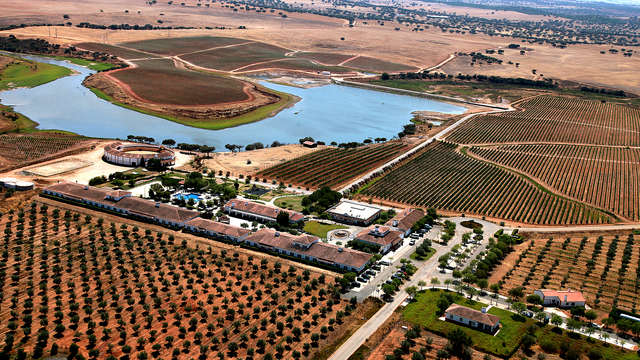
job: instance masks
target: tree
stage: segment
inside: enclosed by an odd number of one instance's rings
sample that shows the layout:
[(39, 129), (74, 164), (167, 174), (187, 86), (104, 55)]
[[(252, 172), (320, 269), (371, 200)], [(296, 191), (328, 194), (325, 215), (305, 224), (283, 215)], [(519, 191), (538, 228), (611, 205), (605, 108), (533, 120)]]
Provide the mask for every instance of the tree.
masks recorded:
[(524, 295), (524, 291), (522, 287), (517, 287), (510, 290), (509, 290), (508, 294), (516, 299), (519, 299), (523, 297)]
[(162, 145), (169, 146), (174, 146), (176, 143), (176, 141), (172, 139), (166, 139), (162, 141)]
[(553, 325), (558, 326), (558, 327), (563, 324), (564, 320), (563, 322), (563, 318), (556, 314), (553, 314), (550, 321)]
[(437, 277), (433, 277), (431, 280), (432, 288), (436, 288), (434, 287), (440, 284), (440, 283), (439, 279)]
[(282, 210), (278, 212), (276, 220), (278, 225), (285, 227), (288, 227), (290, 223), (289, 214), (287, 211), (284, 211)]
[(478, 279), (476, 283), (477, 283), (478, 287), (483, 291), (483, 294), (485, 290), (488, 286), (488, 280), (484, 278), (480, 278), (482, 279)]
[(522, 315), (522, 314), (526, 309), (526, 307), (524, 303), (520, 302), (514, 302), (512, 306), (515, 311), (519, 314)]
[(591, 322), (597, 318), (597, 313), (593, 310), (589, 310), (585, 312), (585, 317)]
[(448, 342), (446, 348), (449, 353), (460, 358), (468, 359), (468, 349), (473, 343), (471, 337), (464, 331), (460, 328), (455, 328), (449, 332), (447, 336)]
[(540, 305), (542, 302), (542, 300), (539, 295), (535, 294), (534, 294), (527, 296), (526, 301), (531, 304), (536, 305)]
[[(421, 291), (426, 285), (427, 285), (425, 281), (423, 280), (419, 280), (417, 284)], [(433, 283), (433, 278), (432, 281)]]
[(384, 72), (383, 74), (382, 72), (381, 79), (382, 80), (384, 80), (385, 81), (390, 79), (390, 75), (388, 73)]
[(418, 290), (416, 286), (410, 286), (405, 289), (405, 290), (409, 296), (410, 296), (411, 300), (415, 299), (416, 293), (417, 295)]
[(446, 284), (446, 289), (448, 290), (450, 285), (452, 284), (452, 280), (450, 279), (445, 279), (444, 282), (445, 286)]
[(526, 334), (523, 338), (521, 343), (522, 347), (525, 352), (529, 352), (530, 351), (532, 346), (535, 345), (536, 341), (536, 337), (530, 334)]

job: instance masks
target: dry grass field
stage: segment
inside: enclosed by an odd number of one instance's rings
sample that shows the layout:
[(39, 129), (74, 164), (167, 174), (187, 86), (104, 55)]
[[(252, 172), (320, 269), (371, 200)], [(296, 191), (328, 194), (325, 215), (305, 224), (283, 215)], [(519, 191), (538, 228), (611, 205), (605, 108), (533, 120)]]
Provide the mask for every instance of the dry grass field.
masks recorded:
[(160, 55), (174, 56), (212, 48), (241, 44), (247, 42), (246, 40), (226, 37), (214, 37), (202, 36), (200, 37), (178, 38), (161, 39), (142, 41), (128, 42), (120, 44), (120, 46)]
[(232, 78), (205, 73), (185, 70), (176, 68), (172, 60), (166, 59), (136, 61), (137, 68), (130, 68), (119, 71), (112, 72), (108, 75), (115, 78), (128, 86), (134, 94), (148, 102), (162, 104), (178, 105), (182, 106), (209, 105), (232, 102), (240, 102), (250, 99), (245, 91), (246, 83)]
[(147, 58), (152, 55), (145, 53), (126, 48), (119, 46), (99, 43), (89, 42), (81, 42), (74, 45), (79, 48), (91, 51), (101, 52), (106, 53), (119, 57), (123, 59), (134, 59)]
[(274, 259), (203, 239), (199, 242), (191, 236), (160, 232), (161, 228), (122, 221), (93, 212), (80, 213), (50, 205), (35, 202), (0, 218), (0, 227), (4, 232), (2, 241), (7, 250), (1, 260), (6, 274), (0, 278), (2, 288), (0, 337), (5, 350), (14, 351), (19, 347), (36, 358), (49, 354), (53, 346), (61, 353), (74, 352), (72, 344), (77, 345), (76, 351), (85, 357), (100, 358), (128, 356), (137, 358), (154, 357), (187, 359), (205, 357), (243, 358), (271, 354), (279, 358), (308, 358), (341, 335), (353, 320), (354, 306), (334, 296), (332, 275), (291, 265)]

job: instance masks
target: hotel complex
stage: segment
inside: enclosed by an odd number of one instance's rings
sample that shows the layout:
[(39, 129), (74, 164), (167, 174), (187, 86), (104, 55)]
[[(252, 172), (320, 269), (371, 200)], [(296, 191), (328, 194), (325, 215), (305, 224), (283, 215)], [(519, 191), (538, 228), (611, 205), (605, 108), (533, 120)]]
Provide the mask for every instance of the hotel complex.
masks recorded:
[[(292, 235), (265, 228), (253, 233), (250, 230), (199, 217), (199, 212), (135, 197), (128, 191), (99, 188), (68, 182), (62, 182), (48, 187), (43, 190), (44, 195), (113, 212), (125, 216), (174, 228), (182, 229), (187, 232), (220, 240), (261, 249), (277, 254), (346, 271), (362, 272), (372, 258), (371, 254), (321, 242), (318, 237), (310, 235)], [(277, 214), (271, 207), (246, 201), (232, 200), (241, 205), (242, 214), (255, 216), (259, 215), (267, 219), (274, 220)], [(298, 213), (290, 212), (290, 221), (301, 221), (304, 217)], [(236, 209), (235, 205), (231, 204), (231, 210)], [(233, 215), (239, 212), (228, 211)], [(288, 210), (275, 209), (283, 212)], [(248, 204), (260, 205), (255, 207)]]

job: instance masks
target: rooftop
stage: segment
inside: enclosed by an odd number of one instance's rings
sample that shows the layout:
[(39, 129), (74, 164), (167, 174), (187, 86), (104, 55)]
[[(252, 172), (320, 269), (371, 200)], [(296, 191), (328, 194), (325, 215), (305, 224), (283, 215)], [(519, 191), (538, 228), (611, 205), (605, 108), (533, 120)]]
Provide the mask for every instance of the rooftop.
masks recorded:
[(235, 210), (258, 215), (275, 219), (280, 211), (288, 212), (290, 221), (299, 221), (304, 219), (304, 215), (301, 213), (279, 208), (271, 206), (265, 205), (250, 201), (246, 200), (238, 199), (231, 199), (224, 205)]
[(558, 300), (564, 301), (566, 295), (566, 301), (571, 302), (584, 302), (586, 301), (582, 293), (582, 292), (569, 289), (567, 290), (558, 290), (540, 289), (544, 297), (556, 297), (560, 299)]
[(445, 313), (454, 315), (483, 324), (493, 327), (499, 323), (500, 318), (497, 316), (456, 304), (452, 304), (445, 312)]
[(392, 230), (387, 226), (373, 225), (369, 227), (362, 230), (356, 235), (356, 239), (368, 242), (377, 244), (381, 246), (386, 246), (390, 244), (394, 244), (402, 240), (403, 236), (403, 232), (394, 230)]
[(221, 234), (238, 238), (249, 234), (250, 230), (226, 224), (219, 222), (198, 217), (191, 220), (186, 223), (188, 226), (192, 226), (209, 231), (212, 231)]
[(380, 208), (366, 204), (349, 200), (342, 200), (342, 201), (328, 211), (328, 212), (339, 215), (346, 216), (362, 220), (367, 220), (379, 213), (381, 210)]
[(388, 226), (395, 227), (404, 232), (411, 229), (418, 221), (424, 217), (424, 212), (420, 209), (404, 209), (393, 218), (384, 225)]
[[(279, 233), (272, 229), (264, 228), (250, 235), (246, 240), (251, 241), (259, 244), (310, 256), (327, 263), (348, 265), (358, 269), (364, 265), (371, 259), (372, 255), (364, 252), (349, 249), (326, 243), (320, 242), (318, 237), (307, 235), (292, 235), (288, 233)], [(300, 248), (293, 243), (308, 242), (314, 239), (309, 248)]]

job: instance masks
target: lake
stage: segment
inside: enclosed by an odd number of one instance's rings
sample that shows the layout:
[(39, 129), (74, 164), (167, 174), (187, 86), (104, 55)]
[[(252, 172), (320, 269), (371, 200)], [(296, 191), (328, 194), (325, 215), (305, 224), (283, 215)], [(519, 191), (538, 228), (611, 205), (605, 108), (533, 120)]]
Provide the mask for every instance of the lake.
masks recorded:
[(307, 89), (263, 82), (264, 86), (298, 96), (303, 99), (293, 106), (280, 112), (276, 116), (257, 122), (220, 130), (208, 130), (190, 127), (120, 107), (99, 98), (81, 84), (83, 79), (94, 72), (87, 68), (52, 59), (32, 56), (24, 56), (31, 59), (63, 66), (76, 70), (76, 74), (33, 88), (22, 88), (0, 92), (0, 102), (6, 105), (12, 105), (16, 111), (39, 123), (39, 129), (61, 129), (92, 137), (127, 139), (127, 135), (136, 135), (152, 137), (159, 141), (169, 138), (182, 142), (215, 146), (218, 151), (225, 151), (224, 144), (246, 145), (257, 141), (267, 145), (276, 140), (282, 143), (297, 143), (298, 139), (309, 136), (322, 141), (350, 142), (379, 137), (392, 138), (410, 121), (412, 111), (421, 110), (454, 114), (463, 113), (466, 109), (459, 106), (418, 97), (394, 94), (331, 84)]

